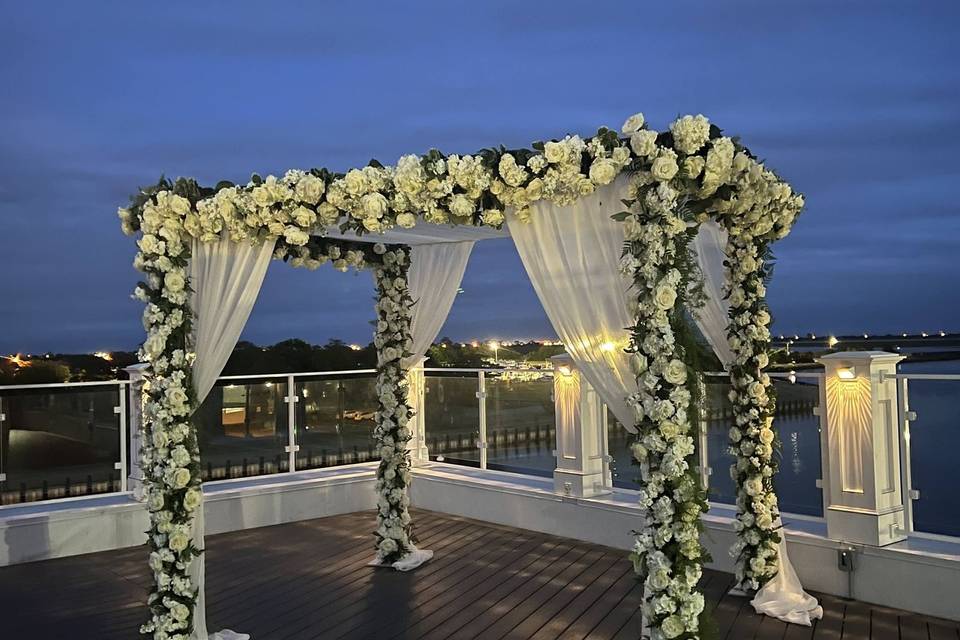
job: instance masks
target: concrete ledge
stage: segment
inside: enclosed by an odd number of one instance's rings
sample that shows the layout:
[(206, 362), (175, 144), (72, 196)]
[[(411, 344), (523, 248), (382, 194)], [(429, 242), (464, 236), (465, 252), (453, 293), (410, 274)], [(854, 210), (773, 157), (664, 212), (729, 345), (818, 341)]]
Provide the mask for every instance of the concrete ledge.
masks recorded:
[[(877, 604), (955, 620), (960, 618), (960, 540), (914, 538), (882, 548), (846, 544), (826, 538), (826, 525), (821, 519), (783, 514), (790, 558), (803, 584), (809, 589)], [(416, 478), (411, 487), (413, 504), (419, 507), (629, 550), (634, 542), (630, 531), (635, 528), (642, 511), (636, 503), (636, 491), (617, 489), (607, 496), (592, 498), (564, 498), (553, 493), (552, 479), (438, 463), (432, 463), (416, 469)], [(703, 542), (715, 560), (708, 566), (718, 570), (732, 572), (734, 563), (728, 552), (735, 540), (733, 524), (735, 512), (732, 507), (714, 504), (704, 517), (705, 527)], [(855, 569), (852, 576), (837, 568), (837, 550), (851, 548), (855, 550)]]
[[(210, 534), (316, 518), (375, 508), (374, 482), (375, 462), (297, 473), (213, 482), (204, 485), (206, 531)], [(126, 493), (91, 497), (72, 498), (0, 508), (0, 566), (140, 545), (144, 543), (149, 521), (145, 506)]]

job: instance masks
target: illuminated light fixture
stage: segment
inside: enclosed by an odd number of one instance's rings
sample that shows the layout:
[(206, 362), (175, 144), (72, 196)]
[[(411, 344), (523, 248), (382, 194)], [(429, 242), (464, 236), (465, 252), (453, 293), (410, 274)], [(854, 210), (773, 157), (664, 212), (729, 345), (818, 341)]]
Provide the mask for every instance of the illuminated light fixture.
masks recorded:
[(869, 337), (870, 336), (866, 333), (863, 334), (864, 339), (868, 339)]
[(350, 349), (355, 351), (359, 351), (363, 349), (363, 347), (357, 344), (350, 344), (349, 347)]
[(854, 367), (842, 367), (837, 369), (837, 375), (839, 379), (844, 380), (854, 380), (856, 377), (856, 373)]
[(839, 343), (839, 341), (836, 337), (831, 335), (828, 339), (827, 343), (829, 348), (833, 348), (835, 345)]
[(108, 352), (103, 351), (99, 351), (92, 354), (95, 356), (109, 362), (113, 360), (112, 355)]
[(788, 374), (787, 378), (791, 384), (797, 383), (796, 382), (797, 378), (796, 373), (796, 371), (792, 370)]
[(939, 330), (939, 334), (941, 337), (945, 337), (946, 335), (945, 331), (941, 330), (940, 332)]
[(905, 331), (903, 334), (902, 332), (902, 337), (906, 338), (908, 334)]
[(273, 384), (272, 382), (267, 382), (263, 385), (267, 388), (272, 388)]
[(811, 333), (813, 334), (811, 334), (811, 339), (816, 339), (816, 334)]
[(230, 389), (231, 390), (236, 388), (238, 386), (234, 384), (230, 384), (225, 387), (226, 389)]
[(572, 369), (567, 365), (562, 365), (558, 367), (558, 371), (564, 376), (568, 376), (572, 375)]
[(616, 348), (615, 342), (610, 341), (606, 341), (600, 345), (600, 350), (606, 352), (613, 352)]

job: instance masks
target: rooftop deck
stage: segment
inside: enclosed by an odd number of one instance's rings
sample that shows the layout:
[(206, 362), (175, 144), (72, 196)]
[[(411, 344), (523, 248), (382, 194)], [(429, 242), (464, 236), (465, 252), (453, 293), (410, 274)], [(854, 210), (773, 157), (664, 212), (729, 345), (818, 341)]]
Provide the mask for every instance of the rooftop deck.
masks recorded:
[[(228, 627), (251, 634), (255, 640), (285, 640), (323, 638), (448, 638), (609, 639), (638, 638), (640, 589), (621, 550), (418, 509), (415, 513), (420, 546), (436, 551), (435, 560), (409, 574), (369, 567), (374, 513), (363, 512), (223, 534), (208, 537), (207, 607), (210, 630)], [(108, 640), (136, 638), (136, 628), (145, 619), (144, 594), (150, 580), (142, 547), (119, 550), (0, 568), (0, 619), (4, 638), (40, 640), (59, 638)], [(788, 625), (753, 613), (747, 599), (726, 595), (731, 575), (707, 570), (703, 583), (721, 638), (748, 639), (960, 640), (960, 624), (819, 594), (826, 616), (813, 629)]]

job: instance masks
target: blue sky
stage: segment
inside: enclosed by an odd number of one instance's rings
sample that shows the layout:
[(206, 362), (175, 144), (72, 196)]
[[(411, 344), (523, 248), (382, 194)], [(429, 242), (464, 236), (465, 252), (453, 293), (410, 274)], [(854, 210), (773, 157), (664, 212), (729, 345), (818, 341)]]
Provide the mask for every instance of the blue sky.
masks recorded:
[[(960, 129), (960, 4), (953, 2), (552, 2), (323, 3), (300, 2), (164, 3), (12, 3), (4, 0), (0, 44), (3, 84), (0, 119), (0, 352), (133, 348), (142, 338), (139, 305), (127, 297), (136, 281), (133, 241), (121, 234), (114, 212), (139, 185), (152, 183), (161, 174), (194, 176), (204, 183), (319, 165), (339, 170), (434, 147), (460, 153), (500, 143), (513, 147), (568, 133), (588, 134), (640, 110), (661, 130), (679, 113), (701, 113), (744, 142), (807, 196), (808, 207), (791, 236), (777, 245), (778, 267), (769, 295), (779, 333), (960, 329), (958, 184)], [(284, 339), (369, 341), (373, 294), (369, 276), (298, 270), (274, 263), (244, 337), (264, 344)], [(444, 333), (458, 339), (552, 334), (509, 240), (479, 244)]]

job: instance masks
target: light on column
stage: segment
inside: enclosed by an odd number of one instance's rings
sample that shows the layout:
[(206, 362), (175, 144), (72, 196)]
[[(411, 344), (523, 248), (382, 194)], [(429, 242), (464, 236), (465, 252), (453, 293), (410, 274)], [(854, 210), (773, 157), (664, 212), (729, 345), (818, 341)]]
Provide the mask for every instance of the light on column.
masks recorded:
[(837, 375), (839, 379), (844, 380), (854, 380), (856, 377), (856, 373), (854, 367), (842, 367), (837, 369)]

